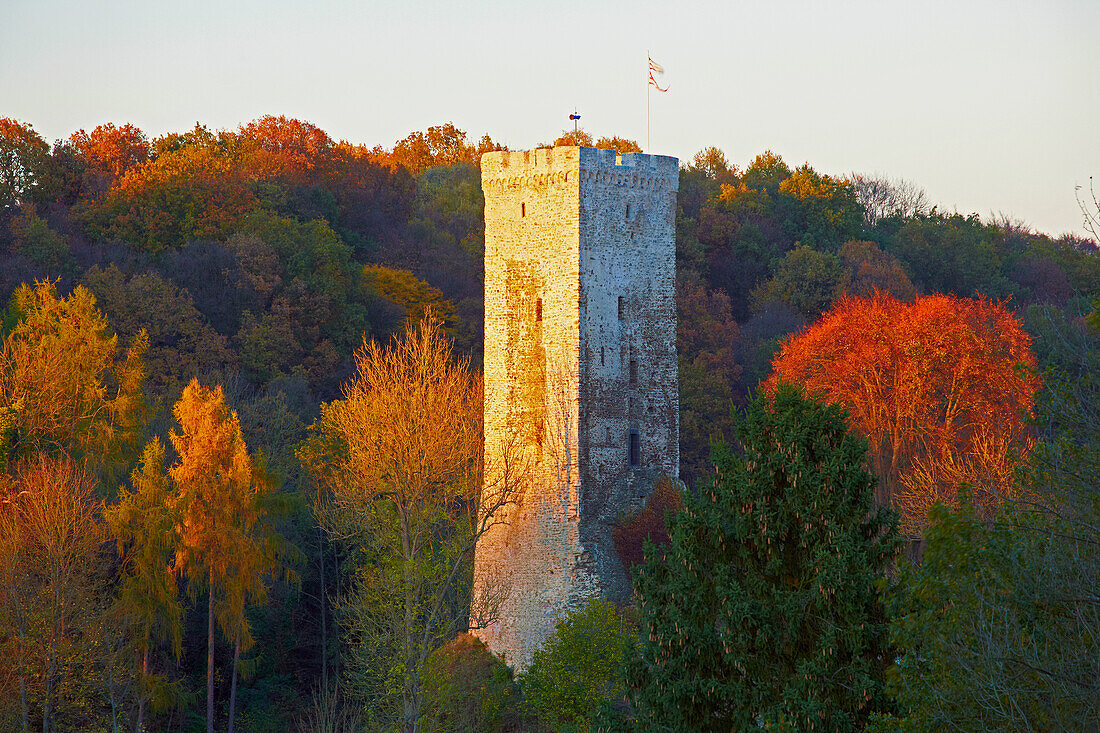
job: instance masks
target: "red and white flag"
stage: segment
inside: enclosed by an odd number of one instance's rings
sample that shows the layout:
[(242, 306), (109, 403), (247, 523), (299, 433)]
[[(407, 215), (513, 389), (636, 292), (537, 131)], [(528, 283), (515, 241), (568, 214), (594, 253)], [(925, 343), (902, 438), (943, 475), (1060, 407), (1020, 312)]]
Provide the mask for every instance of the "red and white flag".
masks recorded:
[(657, 63), (651, 58), (648, 57), (648, 83), (659, 91), (664, 92), (668, 92), (668, 86), (661, 88), (654, 77), (654, 73), (663, 74), (664, 70), (662, 66)]

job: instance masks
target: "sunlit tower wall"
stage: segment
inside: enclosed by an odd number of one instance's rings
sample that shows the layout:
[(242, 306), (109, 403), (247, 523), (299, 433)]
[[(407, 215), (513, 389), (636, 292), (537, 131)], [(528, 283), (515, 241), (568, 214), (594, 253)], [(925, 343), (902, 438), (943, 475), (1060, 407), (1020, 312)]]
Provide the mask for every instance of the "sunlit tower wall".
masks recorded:
[(594, 596), (625, 603), (631, 595), (630, 582), (612, 543), (612, 530), (620, 520), (641, 507), (659, 475), (678, 477), (678, 389), (675, 299), (675, 215), (679, 165), (675, 158), (580, 147), (558, 147), (531, 151), (486, 153), (481, 162), (485, 209), (485, 446), (487, 458), (508, 452), (530, 467), (521, 500), (478, 544), (475, 559), (475, 594), (504, 588), (507, 592), (496, 621), (474, 633), (521, 670), (562, 617)]

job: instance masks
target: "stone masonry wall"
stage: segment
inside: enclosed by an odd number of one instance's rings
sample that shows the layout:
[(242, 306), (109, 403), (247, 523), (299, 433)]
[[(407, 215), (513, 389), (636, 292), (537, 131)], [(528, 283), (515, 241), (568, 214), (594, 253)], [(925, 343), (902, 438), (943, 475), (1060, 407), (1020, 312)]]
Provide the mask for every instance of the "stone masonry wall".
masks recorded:
[[(481, 158), (486, 230), (485, 289), (485, 443), (487, 462), (507, 451), (530, 467), (521, 501), (479, 543), (475, 560), (475, 594), (503, 587), (508, 591), (496, 622), (474, 633), (521, 670), (561, 617), (593, 595), (626, 600), (630, 586), (611, 543), (610, 531), (618, 517), (639, 507), (657, 474), (677, 475), (678, 421), (674, 289), (674, 217), (678, 172), (675, 158), (571, 147), (523, 152), (488, 153)], [(630, 466), (630, 431), (637, 432), (642, 465)]]
[[(581, 540), (601, 581), (603, 595), (623, 604), (631, 595), (630, 582), (611, 543), (611, 530), (623, 516), (641, 508), (658, 475), (678, 477), (679, 460), (675, 288), (675, 221), (678, 167), (676, 158), (636, 154), (622, 155), (617, 165), (613, 150), (582, 149), (580, 208), (581, 234), (581, 306), (582, 318), (580, 359), (581, 411)], [(629, 446), (631, 430), (638, 434), (640, 465), (630, 466)]]

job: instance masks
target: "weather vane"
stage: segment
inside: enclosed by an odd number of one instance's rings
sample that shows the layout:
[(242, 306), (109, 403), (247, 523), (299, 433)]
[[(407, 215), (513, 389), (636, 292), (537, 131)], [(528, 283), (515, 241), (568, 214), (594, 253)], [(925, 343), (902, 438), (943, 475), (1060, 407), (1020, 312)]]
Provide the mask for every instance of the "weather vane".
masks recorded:
[(569, 119), (574, 122), (574, 136), (576, 136), (578, 129), (578, 122), (581, 116), (577, 112), (575, 107), (574, 113), (570, 114)]

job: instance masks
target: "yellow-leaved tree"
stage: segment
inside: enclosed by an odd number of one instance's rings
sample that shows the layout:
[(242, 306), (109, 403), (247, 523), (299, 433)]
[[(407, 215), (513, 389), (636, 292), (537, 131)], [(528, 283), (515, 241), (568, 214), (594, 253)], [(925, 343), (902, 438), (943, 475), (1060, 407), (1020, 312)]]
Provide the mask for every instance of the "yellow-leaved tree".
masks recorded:
[(416, 733), (424, 710), (424, 683), (430, 656), (462, 630), (492, 619), (499, 601), (492, 592), (473, 593), (473, 553), (478, 539), (501, 518), (503, 508), (516, 502), (524, 474), (522, 462), (509, 455), (484, 456), (482, 432), (482, 387), (480, 374), (470, 368), (468, 358), (453, 358), (452, 343), (442, 334), (440, 321), (428, 313), (419, 324), (408, 324), (403, 335), (386, 348), (370, 341), (356, 355), (357, 373), (343, 389), (343, 399), (322, 405), (322, 414), (299, 454), (323, 488), (322, 512), (328, 529), (359, 562), (354, 575), (353, 597), (346, 603), (345, 624), (354, 640), (349, 651), (348, 675), (376, 719), (371, 724)]
[(149, 342), (143, 330), (123, 353), (90, 291), (78, 285), (67, 298), (59, 295), (53, 282), (19, 286), (4, 317), (0, 350), (0, 466), (6, 453), (13, 459), (41, 454), (66, 453), (84, 464), (107, 485), (119, 478), (138, 450), (145, 417), (141, 395), (144, 372), (143, 356)]

